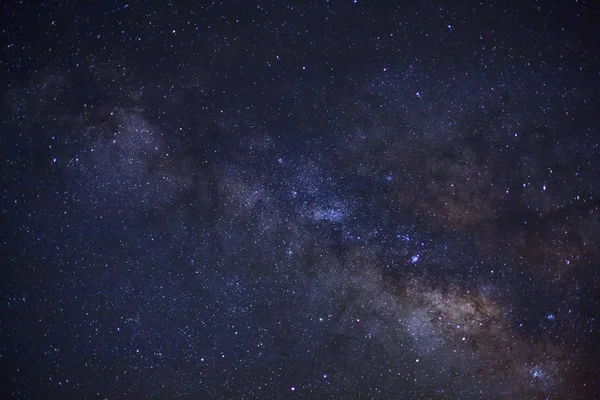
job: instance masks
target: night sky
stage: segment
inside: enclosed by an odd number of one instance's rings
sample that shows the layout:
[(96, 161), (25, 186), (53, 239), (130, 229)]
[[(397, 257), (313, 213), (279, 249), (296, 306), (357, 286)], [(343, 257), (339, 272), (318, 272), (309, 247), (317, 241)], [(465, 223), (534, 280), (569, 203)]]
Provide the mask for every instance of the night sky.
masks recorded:
[(1, 15), (0, 100), (0, 365), (0, 398), (111, 399), (313, 398), (320, 399), (600, 399), (600, 69), (600, 4), (594, 1), (426, 2), (315, 1), (308, 3), (289, 1), (170, 2), (154, 1), (73, 2), (5, 1)]

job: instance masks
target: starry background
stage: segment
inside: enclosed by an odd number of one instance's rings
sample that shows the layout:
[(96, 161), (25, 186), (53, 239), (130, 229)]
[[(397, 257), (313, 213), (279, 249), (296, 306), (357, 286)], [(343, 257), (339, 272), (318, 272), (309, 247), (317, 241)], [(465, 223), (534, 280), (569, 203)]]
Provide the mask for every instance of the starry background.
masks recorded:
[(563, 399), (600, 397), (600, 210), (600, 109), (599, 4), (590, 1), (534, 2), (348, 2), (102, 2), (3, 2), (0, 123), (2, 297), (0, 333), (1, 394), (3, 398), (450, 398)]

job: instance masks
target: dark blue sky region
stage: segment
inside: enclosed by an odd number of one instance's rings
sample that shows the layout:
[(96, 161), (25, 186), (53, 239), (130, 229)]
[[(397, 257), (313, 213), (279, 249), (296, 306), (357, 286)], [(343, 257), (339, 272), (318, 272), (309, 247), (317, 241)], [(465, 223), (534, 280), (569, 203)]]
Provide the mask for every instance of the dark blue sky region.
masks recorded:
[(600, 29), (600, 5), (591, 1), (535, 2), (374, 2), (351, 1), (298, 2), (3, 2), (2, 9), (0, 131), (0, 251), (2, 255), (0, 342), (0, 397), (19, 399), (257, 398), (376, 399), (596, 399), (600, 397), (600, 210)]

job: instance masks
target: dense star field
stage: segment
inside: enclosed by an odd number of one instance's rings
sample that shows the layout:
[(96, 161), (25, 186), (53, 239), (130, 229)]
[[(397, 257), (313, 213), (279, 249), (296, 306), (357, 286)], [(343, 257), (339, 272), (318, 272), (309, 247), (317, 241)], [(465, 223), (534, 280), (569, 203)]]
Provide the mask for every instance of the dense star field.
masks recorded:
[(169, 2), (158, 1), (66, 2), (6, 1), (2, 7), (0, 134), (0, 250), (1, 254), (0, 397), (19, 399), (313, 398), (318, 399), (600, 399), (600, 13), (600, 4), (592, 1), (533, 2), (373, 2), (351, 1)]

